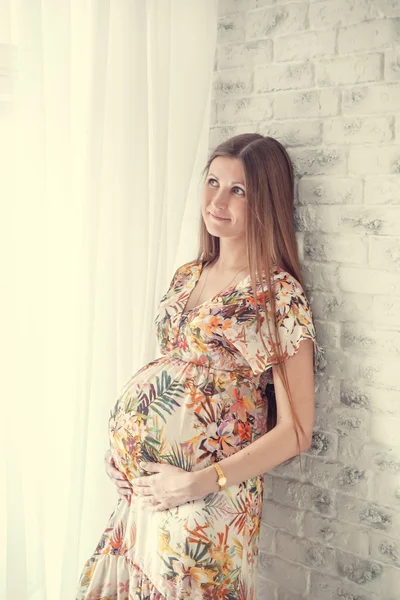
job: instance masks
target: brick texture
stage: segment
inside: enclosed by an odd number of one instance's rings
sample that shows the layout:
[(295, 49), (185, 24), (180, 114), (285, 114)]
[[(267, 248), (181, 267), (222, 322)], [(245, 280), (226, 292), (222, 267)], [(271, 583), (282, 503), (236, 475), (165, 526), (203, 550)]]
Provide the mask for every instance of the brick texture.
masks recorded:
[(241, 132), (255, 132), (275, 137), (285, 145), (293, 161), (296, 175), (295, 196), (296, 231), (307, 293), (314, 311), (318, 338), (325, 351), (325, 362), (316, 376), (316, 413), (312, 447), (302, 455), (303, 473), (299, 471), (298, 458), (266, 473), (260, 546), (258, 598), (272, 600), (337, 600), (341, 598), (372, 600), (398, 600), (400, 584), (400, 0), (219, 0), (218, 27), (209, 145), (211, 149), (222, 140)]

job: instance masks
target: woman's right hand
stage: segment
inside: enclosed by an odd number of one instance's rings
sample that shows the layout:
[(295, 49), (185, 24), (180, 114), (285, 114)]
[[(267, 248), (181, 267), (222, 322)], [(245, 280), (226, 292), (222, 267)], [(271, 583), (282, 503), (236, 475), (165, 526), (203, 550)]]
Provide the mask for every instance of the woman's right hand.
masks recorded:
[(131, 504), (132, 487), (130, 483), (125, 476), (116, 466), (110, 450), (107, 450), (105, 454), (105, 466), (106, 472), (110, 479), (114, 484), (117, 488), (118, 494), (122, 497), (124, 497), (130, 506), (130, 502)]

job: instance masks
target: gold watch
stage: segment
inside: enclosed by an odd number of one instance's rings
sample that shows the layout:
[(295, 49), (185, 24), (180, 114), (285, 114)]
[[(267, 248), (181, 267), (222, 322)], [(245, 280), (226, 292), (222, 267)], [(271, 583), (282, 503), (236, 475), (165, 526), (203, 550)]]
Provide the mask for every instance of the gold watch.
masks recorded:
[(219, 491), (220, 491), (224, 490), (226, 486), (227, 480), (219, 464), (214, 462), (215, 463), (212, 463), (216, 470), (218, 474), (218, 478), (217, 482), (219, 485)]

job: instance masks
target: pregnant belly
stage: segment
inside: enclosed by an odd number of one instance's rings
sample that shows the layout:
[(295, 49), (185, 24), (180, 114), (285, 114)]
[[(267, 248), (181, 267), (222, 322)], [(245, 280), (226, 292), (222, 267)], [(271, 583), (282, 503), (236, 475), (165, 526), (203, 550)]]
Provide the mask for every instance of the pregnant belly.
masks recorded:
[(110, 449), (117, 467), (129, 480), (145, 474), (139, 466), (139, 461), (168, 462), (188, 471), (199, 470), (236, 452), (251, 442), (258, 428), (257, 407), (257, 397), (251, 383), (242, 379), (239, 385), (233, 373), (220, 373), (211, 380), (200, 366), (182, 361), (170, 362), (166, 356), (147, 364), (132, 377), (123, 389), (110, 415), (109, 424)]
[(162, 443), (160, 436), (161, 431), (156, 427), (155, 419), (156, 414), (152, 405), (157, 399), (157, 387), (159, 393), (159, 379), (165, 369), (165, 361), (161, 358), (147, 364), (134, 374), (124, 387), (110, 414), (108, 431), (109, 435), (110, 449), (117, 468), (125, 474), (130, 479), (143, 475), (143, 471), (139, 466), (139, 462), (143, 460), (155, 460)]

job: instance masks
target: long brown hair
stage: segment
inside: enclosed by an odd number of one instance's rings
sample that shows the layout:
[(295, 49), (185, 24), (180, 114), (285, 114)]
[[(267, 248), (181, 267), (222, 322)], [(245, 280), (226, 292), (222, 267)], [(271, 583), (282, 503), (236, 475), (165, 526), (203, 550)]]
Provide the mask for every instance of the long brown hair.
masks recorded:
[[(280, 142), (271, 137), (265, 137), (256, 133), (245, 133), (233, 137), (220, 143), (210, 155), (202, 174), (207, 175), (212, 161), (217, 157), (224, 156), (240, 159), (244, 169), (247, 201), (246, 248), (252, 288), (254, 297), (258, 299), (261, 295), (257, 292), (258, 274), (261, 274), (263, 284), (265, 274), (269, 274), (268, 290), (273, 290), (273, 269), (275, 264), (290, 274), (304, 287), (299, 261), (294, 220), (294, 172), (291, 160), (287, 152)], [(276, 317), (275, 293), (270, 293), (271, 311), (274, 316), (273, 325), (275, 344), (271, 335), (270, 319), (266, 319), (269, 334), (275, 357), (278, 362), (277, 367), (289, 400), (300, 456), (301, 450), (298, 429), (305, 433), (295, 410), (282, 353)], [(220, 249), (219, 238), (209, 233), (202, 217), (200, 223), (200, 241), (197, 259), (208, 263), (218, 259)], [(277, 421), (275, 394), (270, 392), (268, 400), (267, 432), (275, 426)], [(260, 330), (260, 316), (257, 302), (255, 302), (257, 327), (264, 349), (268, 352)], [(265, 294), (261, 293), (265, 314), (268, 315)]]

